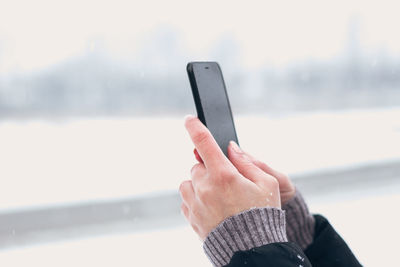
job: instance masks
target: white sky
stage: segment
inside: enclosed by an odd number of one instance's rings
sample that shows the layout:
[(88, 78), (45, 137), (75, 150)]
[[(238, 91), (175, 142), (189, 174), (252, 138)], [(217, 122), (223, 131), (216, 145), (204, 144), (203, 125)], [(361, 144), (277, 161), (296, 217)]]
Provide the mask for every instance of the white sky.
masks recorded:
[(231, 35), (239, 41), (242, 60), (246, 67), (256, 67), (267, 62), (274, 64), (284, 64), (288, 62), (306, 58), (332, 58), (343, 50), (348, 34), (349, 20), (356, 18), (360, 24), (360, 40), (364, 48), (376, 49), (387, 48), (391, 54), (398, 56), (400, 52), (400, 38), (396, 31), (400, 21), (398, 13), (400, 5), (397, 1), (230, 1), (223, 0), (181, 1), (177, 0), (165, 1), (133, 1), (115, 0), (111, 1), (89, 0), (50, 1), (42, 0), (0, 0), (0, 74), (11, 71), (30, 70), (45, 67), (72, 56), (85, 52), (91, 39), (101, 39), (112, 56), (133, 58), (138, 48), (146, 44), (146, 34), (160, 26), (167, 26), (177, 30), (183, 43), (191, 56), (203, 58), (208, 56), (210, 48), (222, 34)]

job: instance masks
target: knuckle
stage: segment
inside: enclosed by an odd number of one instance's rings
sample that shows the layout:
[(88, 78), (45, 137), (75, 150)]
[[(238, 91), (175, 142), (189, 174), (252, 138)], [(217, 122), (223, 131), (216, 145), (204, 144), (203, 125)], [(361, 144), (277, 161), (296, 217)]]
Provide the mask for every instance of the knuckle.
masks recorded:
[(188, 207), (188, 218), (192, 221), (196, 220), (197, 217), (198, 219), (199, 213), (200, 212), (197, 204), (193, 203)]
[(205, 131), (200, 131), (193, 136), (193, 140), (196, 144), (200, 144), (200, 145), (205, 143), (205, 141), (206, 143), (209, 137), (209, 134)]
[(179, 191), (182, 193), (184, 190), (184, 186), (185, 182), (182, 182), (179, 187)]
[(199, 198), (203, 201), (209, 199), (212, 195), (212, 190), (208, 189), (210, 188), (204, 187), (200, 187), (202, 188), (199, 188), (197, 193)]
[(284, 173), (280, 173), (280, 171), (278, 174), (279, 178), (287, 180), (289, 180), (289, 178), (288, 174)]
[(263, 184), (264, 186), (270, 188), (280, 187), (279, 186), (279, 181), (273, 176), (268, 174), (264, 174), (266, 175), (263, 175), (263, 180), (262, 178)]
[(250, 159), (249, 161), (249, 158), (243, 154), (243, 155), (240, 156), (242, 159), (241, 163), (242, 167), (247, 168), (254, 168), (255, 165), (254, 164)]
[(190, 171), (192, 176), (194, 176), (198, 171), (200, 167), (201, 169), (201, 167), (200, 163), (198, 163), (194, 165), (191, 169), (191, 171)]
[(198, 227), (194, 222), (190, 222), (190, 224), (193, 230), (199, 235), (200, 235), (200, 232)]
[(187, 213), (188, 209), (184, 203), (181, 203), (181, 207), (180, 208), (182, 212), (186, 217), (187, 215)]
[(266, 175), (265, 177), (264, 175), (264, 179), (261, 179), (259, 184), (263, 187), (262, 188), (270, 190), (279, 190), (279, 184), (278, 180), (274, 177), (270, 175)]
[(193, 166), (192, 167), (190, 171), (191, 175), (193, 176), (195, 172), (196, 168), (196, 166), (197, 164)]
[(187, 189), (188, 183), (191, 182), (187, 180), (185, 181), (184, 181), (180, 184), (179, 189), (179, 190), (182, 196), (183, 195), (184, 195)]
[(181, 183), (179, 187), (179, 191), (181, 194), (182, 196), (183, 190), (183, 183)]
[(279, 184), (278, 180), (273, 177), (272, 176), (269, 182), (269, 186), (271, 186), (273, 188), (279, 188)]
[(215, 175), (217, 179), (218, 180), (224, 183), (228, 183), (232, 181), (234, 181), (233, 180), (235, 176), (233, 171), (227, 168), (221, 168), (216, 171)]
[(187, 203), (188, 217), (191, 217), (192, 215), (196, 210), (195, 202), (191, 201), (192, 202)]
[(256, 160), (256, 164), (258, 164), (262, 169), (266, 170), (270, 169), (268, 165), (265, 163), (259, 160)]

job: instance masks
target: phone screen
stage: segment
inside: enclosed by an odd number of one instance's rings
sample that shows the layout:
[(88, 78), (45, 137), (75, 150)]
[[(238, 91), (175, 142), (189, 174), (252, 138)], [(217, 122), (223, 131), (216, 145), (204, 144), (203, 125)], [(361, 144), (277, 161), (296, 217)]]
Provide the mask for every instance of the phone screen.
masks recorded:
[(217, 62), (193, 62), (188, 64), (187, 68), (193, 94), (199, 119), (202, 121), (212, 134), (225, 155), (227, 155), (227, 149), (230, 139), (238, 143), (238, 142), (230, 105), (221, 69)]

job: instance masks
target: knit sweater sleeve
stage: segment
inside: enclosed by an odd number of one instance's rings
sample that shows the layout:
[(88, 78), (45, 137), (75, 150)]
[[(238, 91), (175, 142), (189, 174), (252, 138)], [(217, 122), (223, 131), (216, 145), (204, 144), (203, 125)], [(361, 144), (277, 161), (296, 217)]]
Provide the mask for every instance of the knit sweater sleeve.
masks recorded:
[(296, 188), (296, 194), (290, 201), (281, 207), (286, 213), (286, 228), (288, 241), (296, 243), (304, 250), (313, 242), (314, 234), (315, 222), (315, 218), (310, 212), (300, 192)]
[(276, 208), (264, 207), (262, 208), (254, 208), (243, 212), (226, 219), (208, 234), (203, 244), (204, 251), (212, 263), (217, 267), (227, 265), (236, 251), (244, 251), (272, 243), (281, 242), (287, 242), (286, 230), (285, 213), (283, 210)]

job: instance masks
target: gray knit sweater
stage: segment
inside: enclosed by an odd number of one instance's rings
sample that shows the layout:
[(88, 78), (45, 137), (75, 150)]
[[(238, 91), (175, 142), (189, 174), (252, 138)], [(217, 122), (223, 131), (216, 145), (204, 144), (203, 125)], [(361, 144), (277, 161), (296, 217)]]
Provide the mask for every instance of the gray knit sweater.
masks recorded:
[(304, 251), (311, 243), (313, 239), (315, 222), (313, 217), (310, 213), (306, 204), (303, 198), (297, 189), (295, 196), (287, 203), (281, 209), (268, 207), (258, 208), (254, 208), (240, 213), (226, 219), (210, 232), (206, 238), (203, 245), (206, 254), (212, 263), (217, 267), (227, 265), (236, 251), (244, 251), (271, 243), (288, 241), (297, 243)]

